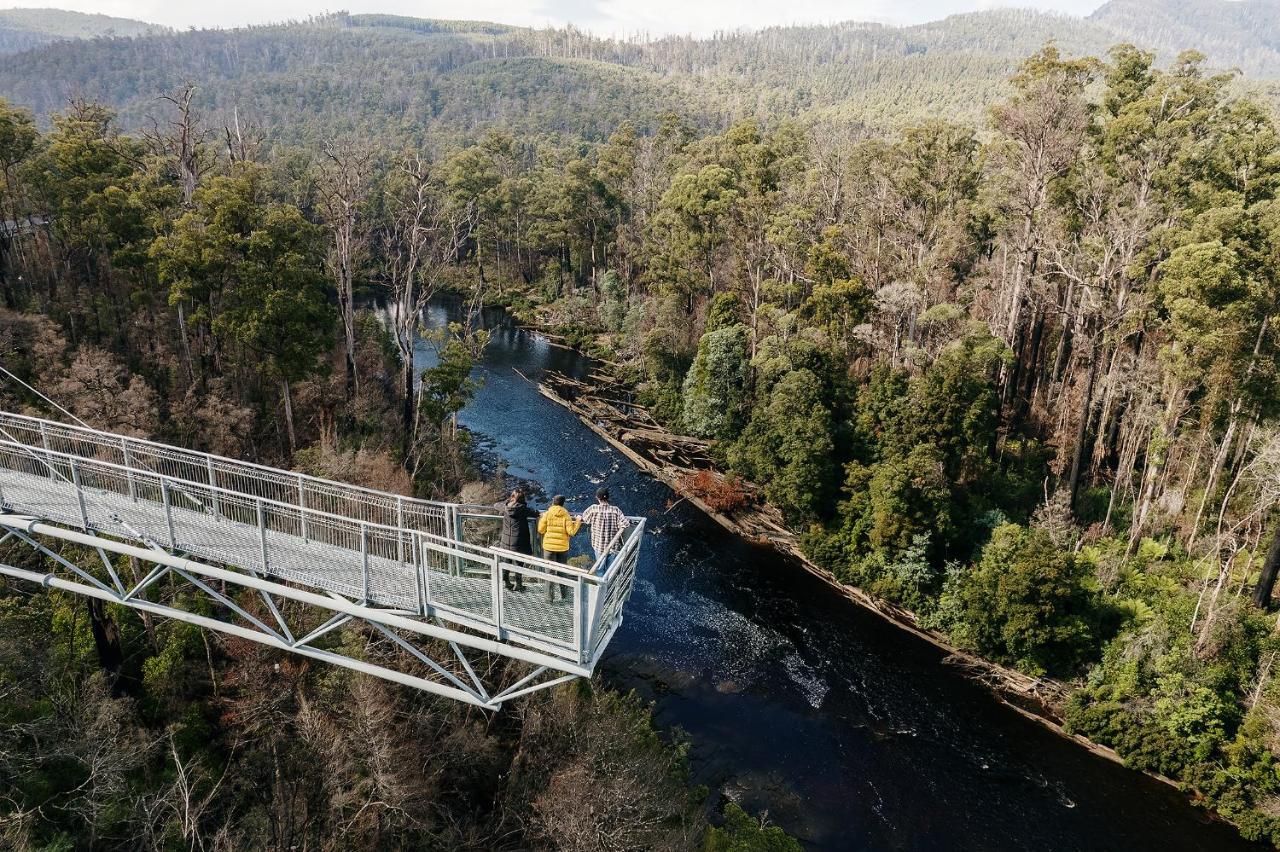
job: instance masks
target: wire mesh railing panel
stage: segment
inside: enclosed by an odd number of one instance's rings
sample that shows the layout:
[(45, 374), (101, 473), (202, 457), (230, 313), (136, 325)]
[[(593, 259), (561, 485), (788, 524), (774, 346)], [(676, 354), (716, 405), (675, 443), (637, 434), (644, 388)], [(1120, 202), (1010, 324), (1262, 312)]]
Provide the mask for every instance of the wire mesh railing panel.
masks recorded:
[(632, 519), (632, 525), (620, 550), (606, 572), (605, 581), (597, 592), (604, 597), (599, 604), (598, 613), (591, 626), (591, 648), (593, 655), (616, 621), (621, 618), (622, 611), (631, 594), (638, 565), (639, 547), (642, 538), (644, 525), (643, 519)]
[(501, 535), (502, 520), (494, 514), (490, 515), (482, 515), (475, 512), (459, 512), (457, 516), (458, 520), (457, 539), (466, 543), (481, 547), (493, 547), (498, 545)]
[(499, 569), (516, 585), (523, 586), (526, 591), (520, 592), (508, 589), (505, 582), (500, 588), (502, 617), (504, 627), (521, 631), (545, 640), (563, 645), (569, 649), (575, 648), (575, 620), (579, 612), (579, 584), (576, 579), (549, 573), (514, 563), (508, 559), (499, 561)]
[(445, 536), (448, 504), (406, 497), (147, 441), (0, 411), (0, 439), (87, 460), (100, 460), (127, 468), (148, 471), (180, 482), (206, 485), (283, 504), (312, 509), (372, 524), (401, 527)]
[(58, 523), (143, 540), (175, 552), (304, 585), (372, 605), (449, 618), (473, 628), (576, 659), (592, 659), (600, 642), (620, 617), (633, 583), (643, 520), (637, 519), (623, 537), (620, 553), (603, 579), (581, 569), (498, 549), (502, 521), (490, 507), (456, 505), (417, 500), (109, 434), (0, 412), (0, 499), (8, 509)]
[(423, 539), (420, 558), (423, 572), (425, 594), (433, 607), (452, 610), (495, 627), (493, 599), (493, 560), (485, 555), (452, 548)]

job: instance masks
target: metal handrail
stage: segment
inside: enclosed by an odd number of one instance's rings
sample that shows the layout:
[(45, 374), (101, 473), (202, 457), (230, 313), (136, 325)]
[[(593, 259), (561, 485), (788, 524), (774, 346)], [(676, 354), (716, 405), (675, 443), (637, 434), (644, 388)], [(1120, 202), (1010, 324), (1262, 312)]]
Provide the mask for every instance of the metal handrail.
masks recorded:
[[(386, 509), (419, 507), (443, 510), (453, 507), (480, 512), (494, 512), (492, 507), (421, 499), (325, 479), (300, 472), (290, 471), (210, 453), (185, 449), (162, 443), (10, 412), (0, 412), (0, 424), (16, 422), (43, 434), (55, 430), (61, 433), (58, 437), (73, 441), (79, 440), (112, 450), (122, 447), (123, 461), (128, 462), (130, 453), (125, 448), (141, 449), (173, 463), (190, 465), (195, 468), (224, 472), (227, 476), (246, 477), (252, 472), (278, 486), (291, 486), (300, 482), (311, 485), (321, 494), (358, 501), (367, 500)], [(198, 481), (188, 477), (170, 477), (200, 484), (218, 487), (216, 481)], [(241, 494), (250, 493), (241, 489), (229, 489)], [(268, 494), (254, 494), (267, 500)]]
[[(205, 557), (253, 572), (257, 570), (321, 588), (348, 588), (363, 575), (363, 598), (371, 600), (372, 561), (402, 569), (379, 568), (380, 600), (414, 602), (422, 617), (437, 611), (481, 630), (540, 647), (570, 651), (581, 662), (594, 659), (615, 627), (632, 583), (643, 519), (633, 517), (613, 564), (605, 576), (597, 576), (598, 561), (588, 570), (463, 539), (462, 516), (498, 521), (501, 515), (491, 506), (424, 501), (145, 441), (0, 411), (0, 452), (0, 466), (25, 474), (28, 461), (15, 467), (10, 455), (27, 456), (49, 470), (37, 475), (75, 491), (69, 508), (46, 510), (84, 528), (111, 531), (93, 522), (86, 500), (107, 505), (110, 526), (120, 523), (133, 536), (158, 547), (156, 528), (139, 533), (119, 518), (118, 500), (143, 501), (153, 508), (140, 510), (139, 517), (164, 509), (151, 526), (165, 525), (169, 548), (180, 548), (174, 509), (207, 514), (211, 525), (226, 520), (256, 532), (257, 545), (215, 539), (203, 547)], [(252, 486), (258, 478), (288, 485), (302, 480), (327, 493), (380, 500), (384, 511), (394, 508), (396, 520), (405, 519), (403, 506), (424, 507), (437, 514), (429, 529), (379, 522), (364, 515), (306, 506), (307, 487), (298, 491), (300, 501), (277, 500), (278, 490), (225, 488), (214, 472), (209, 483), (99, 457), (104, 448), (129, 463), (146, 456), (173, 460), (177, 470), (189, 473), (216, 462), (228, 466), (227, 477)], [(554, 634), (528, 621), (528, 600), (508, 602), (501, 575), (509, 570), (566, 588), (573, 606), (572, 635)], [(475, 581), (488, 576), (487, 604), (445, 600), (430, 588), (448, 578), (423, 560), (431, 550), (462, 577), (470, 564), (481, 570)], [(297, 552), (299, 545), (279, 536), (300, 536), (302, 543), (337, 548), (332, 563), (317, 572)], [(240, 467), (262, 472), (250, 481)], [(182, 495), (191, 505), (174, 504), (173, 495)], [(188, 536), (192, 520), (180, 518)], [(63, 441), (72, 452), (52, 448)], [(0, 508), (9, 503), (0, 494)], [(37, 499), (32, 506), (49, 505)]]

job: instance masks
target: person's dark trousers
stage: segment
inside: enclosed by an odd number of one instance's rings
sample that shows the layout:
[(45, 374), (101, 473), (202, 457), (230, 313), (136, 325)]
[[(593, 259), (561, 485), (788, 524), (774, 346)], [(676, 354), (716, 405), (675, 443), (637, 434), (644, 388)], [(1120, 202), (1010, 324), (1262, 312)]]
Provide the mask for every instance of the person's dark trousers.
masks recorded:
[[(504, 584), (508, 590), (521, 591), (525, 590), (522, 574), (504, 570), (503, 575)], [(532, 556), (532, 552), (516, 551), (528, 556)]]
[[(548, 602), (555, 602), (557, 590), (559, 590), (560, 596), (566, 600), (569, 596), (568, 588), (557, 583), (553, 582), (548, 582), (547, 595)], [(544, 550), (544, 558), (562, 565), (567, 565), (568, 559), (568, 551), (554, 552)]]

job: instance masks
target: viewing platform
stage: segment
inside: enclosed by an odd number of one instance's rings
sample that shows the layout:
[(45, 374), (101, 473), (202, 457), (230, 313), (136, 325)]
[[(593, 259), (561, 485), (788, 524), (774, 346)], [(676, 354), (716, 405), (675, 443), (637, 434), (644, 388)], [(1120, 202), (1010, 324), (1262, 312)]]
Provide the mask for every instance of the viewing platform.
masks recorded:
[[(633, 584), (644, 528), (643, 518), (632, 518), (615, 542), (617, 555), (602, 575), (596, 565), (581, 569), (497, 548), (501, 520), (493, 507), (425, 501), (59, 422), (0, 412), (0, 522), (5, 539), (16, 537), (52, 558), (60, 569), (46, 575), (0, 563), (0, 573), (179, 619), (493, 709), (505, 700), (576, 677), (590, 675), (619, 624)], [(422, 676), (342, 654), (324, 646), (324, 635), (351, 620), (363, 621), (378, 638), (388, 638), (426, 667)], [(534, 668), (526, 677), (494, 690), (479, 677), (462, 649), (510, 657)], [(166, 574), (218, 605), (226, 618), (212, 618), (183, 605)], [(103, 564), (79, 565), (41, 543), (50, 539), (81, 545), (97, 552)], [(147, 576), (129, 584), (109, 554), (149, 562)], [(220, 583), (249, 589), (266, 607), (255, 612)], [(503, 577), (520, 578), (523, 590), (507, 589)], [(420, 648), (409, 639), (439, 641)]]

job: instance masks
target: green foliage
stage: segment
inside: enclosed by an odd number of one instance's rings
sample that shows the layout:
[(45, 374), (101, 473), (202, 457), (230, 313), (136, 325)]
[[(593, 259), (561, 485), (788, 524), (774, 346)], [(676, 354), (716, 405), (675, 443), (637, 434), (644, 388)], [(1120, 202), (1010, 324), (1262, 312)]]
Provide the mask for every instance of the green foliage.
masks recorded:
[(977, 564), (969, 571), (957, 573), (943, 594), (954, 601), (956, 620), (950, 626), (950, 635), (962, 645), (1033, 674), (1070, 674), (1091, 657), (1096, 647), (1099, 604), (1089, 586), (1086, 570), (1071, 554), (1062, 552), (1043, 531), (1006, 523), (995, 529)]
[(746, 430), (730, 450), (731, 464), (749, 478), (763, 483), (767, 498), (795, 524), (814, 521), (830, 513), (837, 469), (834, 459), (834, 423), (821, 381), (810, 370), (802, 368), (788, 373), (774, 385), (765, 404), (756, 406)]
[(471, 377), (475, 361), (474, 350), (468, 343), (464, 329), (454, 323), (437, 350), (438, 363), (422, 372), (419, 394), (419, 410), (424, 420), (438, 428), (449, 418), (462, 409), (479, 388), (478, 382)]
[(240, 345), (244, 358), (266, 362), (280, 378), (293, 382), (308, 376), (331, 343), (336, 314), (327, 297), (322, 232), (291, 205), (265, 202), (262, 171), (248, 167), (236, 175), (215, 177), (195, 193), (193, 208), (176, 222), (172, 233), (157, 238), (149, 253), (156, 262), (161, 281), (168, 284), (170, 303), (190, 302), (194, 307), (190, 318), (206, 324), (214, 336)]
[(701, 337), (696, 355), (684, 382), (684, 402), (682, 423), (691, 434), (702, 437), (729, 437), (740, 430), (748, 383), (748, 330), (742, 324), (711, 329)]
[(740, 325), (742, 321), (740, 300), (733, 293), (718, 293), (712, 299), (707, 311), (707, 317), (703, 335)]
[(703, 847), (704, 852), (800, 852), (802, 845), (778, 827), (769, 825), (749, 815), (735, 803), (729, 801), (724, 810), (724, 826), (709, 828)]

